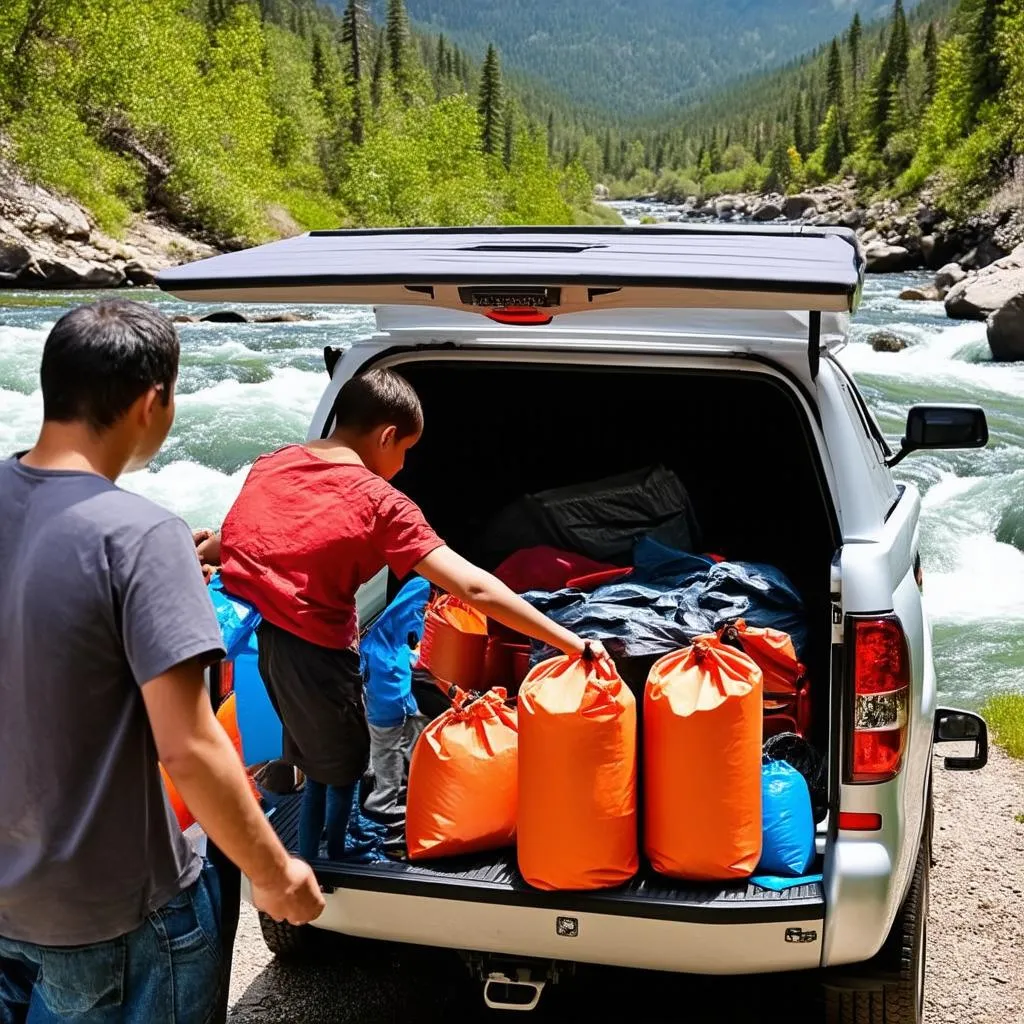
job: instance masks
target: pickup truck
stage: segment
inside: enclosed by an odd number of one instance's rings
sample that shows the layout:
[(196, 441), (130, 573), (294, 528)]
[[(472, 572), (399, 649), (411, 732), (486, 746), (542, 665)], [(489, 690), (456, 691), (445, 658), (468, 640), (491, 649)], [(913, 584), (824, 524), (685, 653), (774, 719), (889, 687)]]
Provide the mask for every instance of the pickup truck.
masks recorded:
[[(158, 285), (185, 300), (373, 305), (378, 329), (348, 348), (326, 348), (324, 392), (309, 428), (309, 439), (328, 436), (337, 392), (349, 377), (374, 365), (398, 368), (422, 399), (427, 431), (398, 482), (456, 550), (470, 550), (485, 518), (518, 495), (658, 463), (680, 474), (718, 549), (772, 564), (786, 574), (803, 596), (810, 628), (806, 654), (815, 718), (810, 740), (827, 760), (827, 809), (815, 832), (822, 880), (776, 892), (745, 882), (707, 886), (658, 877), (648, 869), (620, 889), (588, 893), (533, 891), (518, 874), (514, 850), (457, 862), (353, 864), (318, 861), (314, 866), (326, 896), (326, 910), (312, 927), (297, 929), (263, 918), (264, 937), (276, 954), (299, 953), (321, 931), (460, 950), (483, 984), (488, 1006), (529, 1010), (565, 964), (584, 963), (685, 973), (820, 972), (827, 1021), (919, 1024), (923, 1011), (933, 816), (931, 775), (935, 742), (960, 741), (973, 749), (945, 759), (947, 769), (978, 770), (987, 762), (987, 725), (974, 713), (938, 707), (930, 628), (922, 602), (918, 490), (894, 480), (891, 467), (916, 450), (982, 447), (989, 440), (984, 412), (975, 406), (910, 407), (903, 442), (894, 453), (837, 353), (861, 294), (865, 261), (855, 234), (840, 228), (728, 226), (651, 228), (486, 228), (316, 232), (164, 271)], [(397, 585), (384, 574), (360, 592), (361, 621), (370, 623)], [(298, 805), (279, 802), (271, 818), (285, 843), (296, 846)]]

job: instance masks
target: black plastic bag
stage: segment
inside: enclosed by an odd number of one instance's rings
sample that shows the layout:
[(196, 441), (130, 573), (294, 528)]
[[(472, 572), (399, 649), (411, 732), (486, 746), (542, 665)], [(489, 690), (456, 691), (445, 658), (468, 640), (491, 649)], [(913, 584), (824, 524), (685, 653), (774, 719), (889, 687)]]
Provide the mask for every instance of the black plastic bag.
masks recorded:
[(649, 534), (678, 551), (694, 550), (700, 543), (700, 530), (688, 495), (678, 475), (662, 466), (654, 466), (609, 478), (523, 496), (498, 513), (483, 531), (479, 560), (495, 566), (517, 550), (544, 545), (578, 553), (600, 562), (628, 566), (636, 539)]

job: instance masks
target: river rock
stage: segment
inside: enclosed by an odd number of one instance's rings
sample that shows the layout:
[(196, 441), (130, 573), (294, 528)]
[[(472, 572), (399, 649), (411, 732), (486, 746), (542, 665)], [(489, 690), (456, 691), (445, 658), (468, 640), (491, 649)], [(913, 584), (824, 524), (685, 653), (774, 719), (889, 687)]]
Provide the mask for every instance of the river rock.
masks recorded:
[(949, 290), (967, 278), (967, 272), (956, 262), (945, 264), (936, 274), (934, 281), (934, 287), (945, 297)]
[(909, 343), (904, 339), (890, 332), (881, 331), (875, 333), (870, 337), (869, 341), (874, 351), (886, 353), (897, 353), (902, 351), (907, 348)]
[(610, 197), (610, 192), (607, 186), (599, 183), (594, 185), (593, 194), (594, 199), (600, 201), (608, 200)]
[(158, 270), (147, 266), (142, 262), (138, 260), (131, 260), (125, 264), (124, 271), (127, 279), (132, 285), (139, 286), (149, 286), (155, 284)]
[(1024, 286), (1021, 291), (989, 316), (987, 323), (987, 333), (988, 341), (993, 357), (997, 361), (1024, 361)]
[(783, 206), (783, 214), (786, 219), (793, 220), (801, 219), (809, 209), (813, 210), (817, 213), (817, 204), (816, 200), (813, 196), (805, 194), (797, 195), (786, 197)]
[(866, 269), (868, 273), (890, 273), (903, 271), (909, 269), (914, 265), (914, 261), (909, 251), (905, 246), (893, 245), (878, 241), (874, 241), (866, 247), (865, 255), (867, 263)]
[(863, 220), (863, 212), (856, 208), (846, 210), (839, 216), (838, 221), (840, 226), (856, 229), (862, 226)]
[(752, 219), (756, 222), (769, 222), (781, 218), (783, 214), (782, 209), (777, 205), (773, 203), (765, 203), (755, 209), (752, 215)]
[(933, 287), (924, 289), (912, 288), (904, 289), (900, 294), (899, 299), (906, 301), (940, 301), (940, 295), (937, 289)]
[(968, 271), (984, 269), (999, 260), (1008, 255), (1007, 251), (1001, 248), (992, 237), (985, 237), (969, 252), (959, 262), (964, 269)]
[(176, 314), (171, 317), (172, 322), (177, 323), (196, 323), (200, 320), (198, 316), (187, 314)]
[(94, 263), (75, 256), (66, 257), (36, 256), (19, 277), (19, 283), (24, 279), (26, 283), (43, 288), (95, 289), (117, 287), (125, 282), (124, 272), (116, 266)]
[(716, 216), (721, 218), (732, 214), (736, 208), (736, 201), (731, 197), (723, 197), (714, 202), (714, 211)]
[(7, 241), (0, 237), (0, 279), (12, 280), (31, 262), (31, 255), (28, 248), (14, 241)]
[(201, 322), (227, 323), (246, 323), (251, 322), (248, 316), (236, 310), (219, 310), (199, 317)]
[(1024, 245), (1020, 245), (1010, 254), (980, 271), (970, 275), (954, 286), (945, 297), (946, 314), (953, 319), (967, 319), (984, 320), (1008, 303), (1012, 299), (1024, 291)]

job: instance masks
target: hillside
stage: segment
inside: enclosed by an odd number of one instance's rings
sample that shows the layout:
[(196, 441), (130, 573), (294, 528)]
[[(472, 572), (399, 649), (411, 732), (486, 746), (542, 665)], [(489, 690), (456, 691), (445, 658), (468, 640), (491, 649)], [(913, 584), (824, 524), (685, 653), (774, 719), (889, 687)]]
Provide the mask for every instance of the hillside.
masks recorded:
[(100, 229), (122, 238), (146, 211), (215, 246), (240, 246), (309, 228), (476, 223), (568, 223), (589, 217), (591, 183), (577, 162), (548, 159), (558, 140), (540, 124), (547, 108), (537, 96), (520, 104), (503, 79), (496, 52), (485, 76), (479, 62), (454, 45), (412, 32), (401, 0), (392, 0), (387, 25), (368, 19), (363, 4), (354, 2), (341, 14), (308, 0), (146, 0), (21, 0), (0, 4), (0, 155), (10, 174), (80, 202)]
[(868, 21), (884, 13), (887, 5), (876, 0), (792, 0), (782, 7), (774, 0), (519, 0), (408, 0), (410, 16), (421, 26), (446, 33), (479, 54), (491, 40), (499, 47), (508, 66), (542, 78), (581, 104), (633, 116), (682, 102), (749, 71), (777, 66), (822, 43), (845, 26), (856, 10)]

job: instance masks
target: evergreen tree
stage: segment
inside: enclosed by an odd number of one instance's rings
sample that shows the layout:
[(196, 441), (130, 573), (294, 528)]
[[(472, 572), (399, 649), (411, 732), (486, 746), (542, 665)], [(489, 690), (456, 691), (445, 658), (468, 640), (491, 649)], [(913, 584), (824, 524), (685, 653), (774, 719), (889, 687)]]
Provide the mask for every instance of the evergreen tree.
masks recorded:
[(481, 141), (484, 152), (490, 156), (497, 152), (502, 139), (502, 89), (500, 63), (495, 46), (491, 43), (488, 47), (481, 75), (478, 108), (482, 123)]
[(842, 127), (838, 109), (833, 105), (829, 110), (821, 130), (821, 138), (819, 149), (822, 169), (830, 177), (837, 175), (841, 169), (845, 153), (845, 145)]
[(859, 12), (856, 12), (850, 25), (848, 40), (851, 64), (851, 78), (853, 94), (858, 94), (863, 71), (862, 60), (863, 26)]
[(409, 40), (409, 25), (404, 0), (389, 0), (388, 4), (385, 34), (389, 65), (394, 86), (399, 95), (408, 103), (410, 97), (409, 55), (407, 51)]
[(768, 166), (766, 175), (762, 184), (763, 192), (785, 192), (789, 183), (791, 175), (791, 166), (789, 157), (787, 140), (783, 132), (777, 130), (775, 139), (768, 160)]
[(923, 51), (923, 56), (925, 68), (925, 102), (930, 103), (933, 99), (937, 90), (939, 74), (939, 47), (934, 22), (930, 22), (926, 34)]
[(311, 58), (311, 79), (313, 87), (320, 92), (324, 92), (327, 82), (326, 59), (321, 34), (317, 33), (313, 39)]
[(1005, 5), (1004, 0), (962, 0), (958, 14), (961, 23), (965, 24), (971, 77), (971, 112), (973, 120), (984, 102), (998, 94), (1005, 84), (1005, 72), (1003, 64), (998, 55), (997, 41), (1000, 14)]
[(365, 113), (363, 109), (362, 87), (363, 71), (362, 49), (363, 45), (362, 35), (365, 18), (365, 11), (362, 0), (348, 0), (343, 17), (341, 40), (348, 49), (346, 67), (346, 81), (353, 88), (351, 132), (353, 141), (358, 145), (362, 144), (365, 136)]
[(547, 119), (547, 148), (549, 155), (553, 154), (555, 149), (555, 117), (553, 111), (549, 111)]
[(844, 106), (844, 91), (842, 58), (838, 40), (833, 38), (830, 50), (827, 72), (826, 106), (831, 109), (835, 109), (841, 123)]
[(613, 169), (613, 146), (611, 128), (605, 130), (603, 142), (602, 155), (602, 169), (605, 174), (611, 173)]
[(901, 104), (901, 93), (906, 83), (909, 70), (910, 56), (909, 50), (910, 38), (902, 0), (894, 0), (893, 17), (888, 44), (872, 83), (871, 128), (878, 151), (883, 149), (906, 113)]
[(435, 75), (439, 81), (445, 76), (446, 72), (448, 55), (445, 37), (443, 33), (438, 36), (435, 55)]
[(809, 149), (808, 143), (806, 119), (804, 105), (803, 92), (797, 92), (793, 113), (793, 127), (794, 147), (802, 157), (806, 155)]
[(389, 50), (385, 30), (381, 30), (378, 36), (371, 75), (370, 88), (371, 104), (376, 109), (380, 108), (383, 101), (386, 78), (387, 60)]
[(515, 112), (511, 105), (507, 105), (503, 116), (503, 132), (504, 132), (502, 153), (504, 166), (507, 170), (511, 169), (513, 157), (514, 143), (516, 131), (516, 119)]

